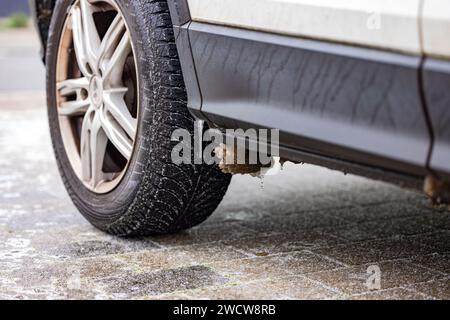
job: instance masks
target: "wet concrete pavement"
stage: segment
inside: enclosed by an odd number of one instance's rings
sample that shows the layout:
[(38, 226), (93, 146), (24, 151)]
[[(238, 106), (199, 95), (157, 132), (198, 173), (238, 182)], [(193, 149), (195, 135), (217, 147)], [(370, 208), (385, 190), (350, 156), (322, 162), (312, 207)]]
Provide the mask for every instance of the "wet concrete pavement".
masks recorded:
[(129, 240), (112, 237), (97, 230), (84, 220), (71, 203), (60, 180), (50, 145), (43, 93), (25, 86), (20, 93), (3, 90), (0, 94), (0, 298), (37, 299), (79, 298), (188, 299), (412, 299), (450, 299), (450, 212), (446, 209), (434, 210), (421, 194), (401, 189), (390, 185), (307, 165), (287, 165), (281, 175), (266, 177), (263, 189), (259, 180), (246, 176), (235, 176), (224, 201), (208, 221), (190, 231), (170, 236)]
[[(432, 209), (422, 195), (386, 184), (307, 165), (288, 165), (279, 176), (266, 177), (262, 190), (260, 180), (246, 176), (235, 176), (222, 204), (207, 222), (190, 231), (170, 236), (130, 240), (115, 238), (96, 230), (81, 217), (68, 198), (58, 175), (49, 140), (43, 93), (30, 93), (20, 95), (0, 94), (0, 298), (202, 298), (234, 298), (257, 299), (261, 298), (342, 299), (394, 298), (411, 299), (450, 299), (450, 211)], [(376, 265), (380, 272), (380, 290), (372, 290), (368, 269)]]

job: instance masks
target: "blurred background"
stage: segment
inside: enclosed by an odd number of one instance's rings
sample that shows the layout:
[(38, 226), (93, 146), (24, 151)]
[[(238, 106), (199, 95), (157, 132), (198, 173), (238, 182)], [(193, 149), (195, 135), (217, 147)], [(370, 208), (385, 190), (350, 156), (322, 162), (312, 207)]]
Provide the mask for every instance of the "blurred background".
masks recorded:
[(0, 16), (3, 17), (8, 16), (15, 13), (25, 14), (25, 15), (29, 14), (29, 10), (28, 1), (26, 0), (7, 0), (0, 3)]
[[(9, 93), (10, 94), (23, 92), (32, 93), (43, 92), (45, 84), (45, 77), (44, 68), (39, 55), (40, 46), (37, 34), (34, 28), (33, 23), (29, 16), (30, 12), (28, 0), (1, 0), (0, 6), (0, 93)], [(0, 107), (5, 107), (1, 104)]]

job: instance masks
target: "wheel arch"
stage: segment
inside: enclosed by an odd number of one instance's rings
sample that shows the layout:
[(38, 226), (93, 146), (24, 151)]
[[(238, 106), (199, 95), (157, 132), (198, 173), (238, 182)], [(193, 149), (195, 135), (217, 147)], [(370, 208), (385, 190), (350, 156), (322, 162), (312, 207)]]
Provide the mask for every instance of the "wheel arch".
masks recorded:
[(32, 16), (41, 44), (41, 58), (45, 63), (45, 53), (47, 42), (48, 37), (48, 33), (53, 12), (56, 2), (56, 0), (29, 0), (30, 7)]

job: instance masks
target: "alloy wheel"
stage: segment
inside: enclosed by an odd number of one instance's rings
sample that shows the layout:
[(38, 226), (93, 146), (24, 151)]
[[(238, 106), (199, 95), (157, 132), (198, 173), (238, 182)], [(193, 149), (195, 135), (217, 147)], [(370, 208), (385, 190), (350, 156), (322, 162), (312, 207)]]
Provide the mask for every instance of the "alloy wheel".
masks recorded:
[(117, 4), (112, 0), (76, 0), (69, 11), (61, 37), (58, 55), (57, 74), (57, 96), (59, 121), (62, 137), (68, 158), (76, 175), (90, 191), (97, 193), (107, 193), (114, 189), (122, 179), (132, 156), (135, 143), (139, 117), (137, 72), (136, 61), (129, 30)]

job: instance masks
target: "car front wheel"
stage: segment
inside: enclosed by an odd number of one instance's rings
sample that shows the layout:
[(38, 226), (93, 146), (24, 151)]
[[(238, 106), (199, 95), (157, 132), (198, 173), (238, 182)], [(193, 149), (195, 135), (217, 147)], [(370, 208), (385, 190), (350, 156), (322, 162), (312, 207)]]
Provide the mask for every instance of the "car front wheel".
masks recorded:
[(53, 145), (59, 169), (65, 186), (76, 207), (93, 225), (104, 231), (121, 236), (149, 235), (171, 233), (194, 226), (205, 220), (215, 209), (225, 193), (231, 177), (222, 173), (216, 165), (175, 165), (171, 160), (171, 152), (174, 143), (171, 139), (172, 132), (177, 129), (186, 129), (192, 134), (194, 130), (194, 121), (186, 106), (186, 95), (170, 17), (166, 1), (128, 0), (61, 0), (56, 3), (50, 28), (46, 54), (48, 115)]

